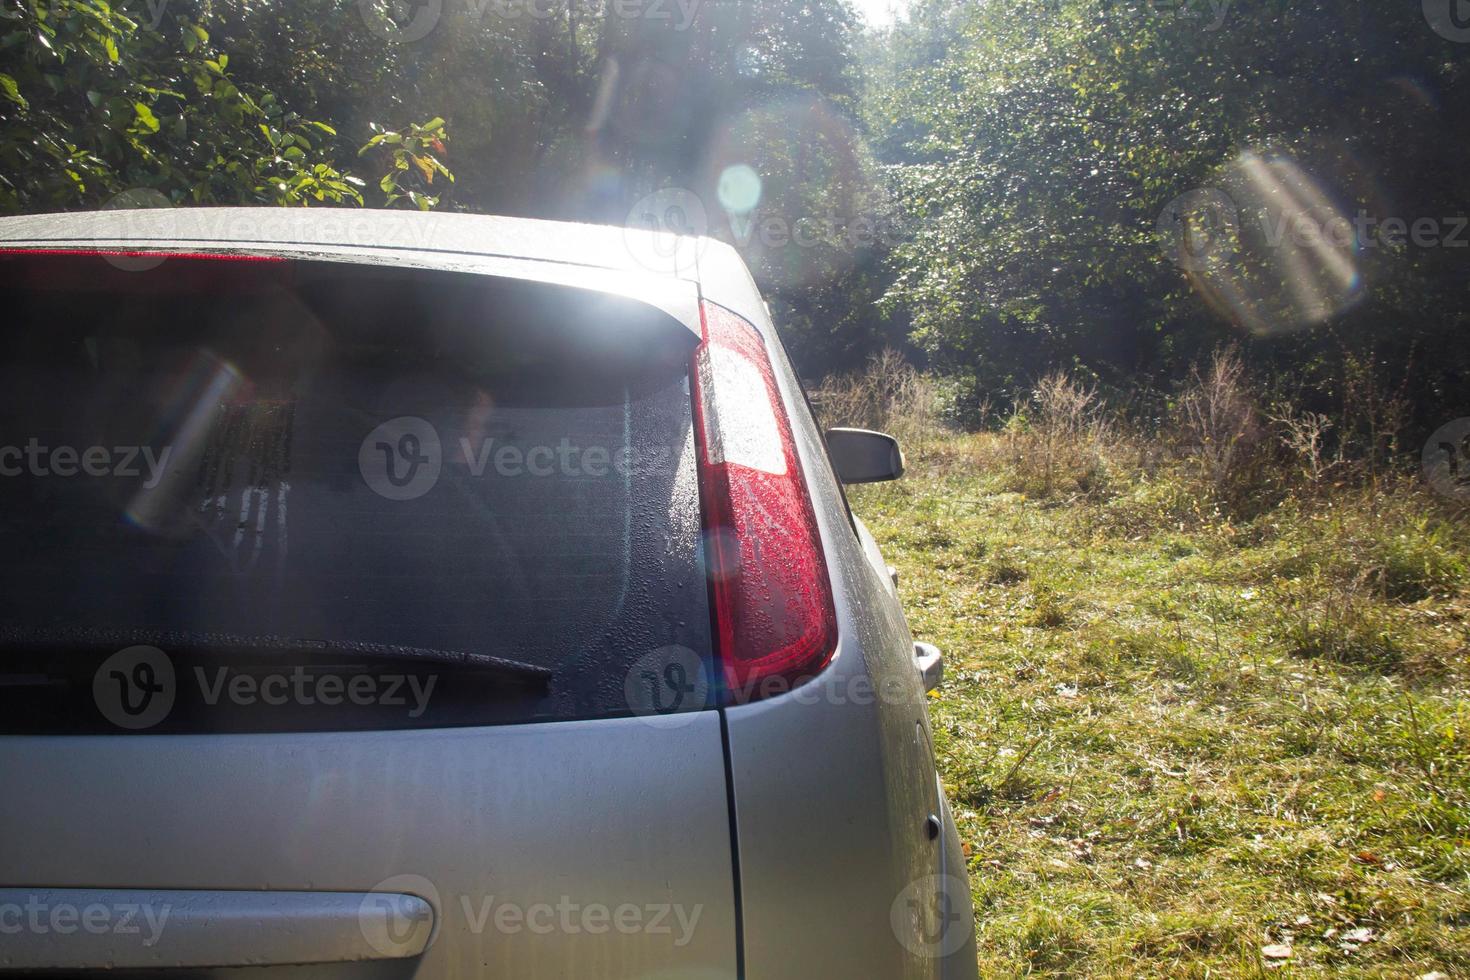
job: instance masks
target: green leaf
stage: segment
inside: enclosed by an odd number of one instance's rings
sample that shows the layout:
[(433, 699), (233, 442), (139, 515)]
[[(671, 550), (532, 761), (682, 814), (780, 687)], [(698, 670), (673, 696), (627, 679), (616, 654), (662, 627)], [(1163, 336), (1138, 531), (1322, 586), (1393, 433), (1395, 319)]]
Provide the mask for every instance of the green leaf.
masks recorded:
[(28, 108), (28, 102), (21, 94), (17, 83), (14, 78), (6, 74), (0, 74), (0, 91), (11, 101), (17, 104), (22, 108)]
[(110, 62), (117, 63), (120, 59), (120, 54), (116, 43), (111, 36), (103, 37), (102, 42)]
[(309, 121), (309, 124), (330, 135), (334, 136), (338, 135), (336, 129), (326, 123), (315, 121)]
[(157, 133), (160, 128), (160, 122), (149, 107), (141, 102), (135, 102), (134, 107), (136, 115), (137, 124), (148, 133)]

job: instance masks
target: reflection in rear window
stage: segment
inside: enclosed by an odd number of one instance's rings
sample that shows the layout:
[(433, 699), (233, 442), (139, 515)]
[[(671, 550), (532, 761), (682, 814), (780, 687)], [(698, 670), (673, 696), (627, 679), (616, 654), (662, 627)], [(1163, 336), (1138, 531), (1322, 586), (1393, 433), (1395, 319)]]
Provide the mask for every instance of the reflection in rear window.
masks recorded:
[(561, 715), (617, 713), (627, 664), (663, 645), (709, 650), (705, 589), (698, 562), (698, 509), (687, 373), (693, 334), (640, 309), (527, 284), (327, 266), (172, 260), (155, 269), (126, 271), (94, 258), (44, 258), (5, 262), (6, 353), (0, 376), (0, 537), (7, 558), (0, 575), (0, 621), (26, 630), (140, 630), (382, 644), (488, 654), (554, 668), (553, 705)]

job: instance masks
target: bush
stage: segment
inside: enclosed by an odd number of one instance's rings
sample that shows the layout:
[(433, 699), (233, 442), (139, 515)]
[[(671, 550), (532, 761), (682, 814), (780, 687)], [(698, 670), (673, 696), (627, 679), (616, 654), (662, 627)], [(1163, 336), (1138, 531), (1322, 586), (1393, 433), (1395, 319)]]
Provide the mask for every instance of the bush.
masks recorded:
[(980, 380), (973, 375), (961, 374), (934, 378), (936, 398), (935, 411), (940, 422), (949, 428), (975, 432), (995, 425), (995, 411), (992, 397)]
[(1282, 447), (1295, 462), (1299, 473), (1308, 488), (1320, 489), (1326, 475), (1340, 460), (1327, 457), (1327, 436), (1333, 425), (1332, 419), (1322, 413), (1308, 412), (1297, 413), (1290, 405), (1285, 405), (1269, 416)]
[(1262, 431), (1259, 413), (1246, 376), (1244, 363), (1234, 347), (1215, 351), (1207, 370), (1193, 369), (1190, 381), (1179, 396), (1174, 418), (1186, 448), (1215, 500), (1222, 502), (1237, 502), (1254, 487), (1260, 474)]
[(1119, 447), (1118, 431), (1107, 418), (1106, 407), (1095, 388), (1077, 381), (1058, 370), (1043, 377), (1033, 390), (1028, 405), (1016, 409), (1002, 430), (1002, 457), (1013, 478), (1012, 485), (1016, 490), (1048, 497), (1056, 493), (1094, 493), (1106, 486), (1110, 454)]
[(898, 351), (887, 349), (870, 357), (863, 371), (828, 378), (810, 394), (811, 400), (824, 427), (858, 427), (886, 432), (903, 442), (906, 450), (921, 452), (925, 442), (938, 431), (935, 382), (911, 366)]

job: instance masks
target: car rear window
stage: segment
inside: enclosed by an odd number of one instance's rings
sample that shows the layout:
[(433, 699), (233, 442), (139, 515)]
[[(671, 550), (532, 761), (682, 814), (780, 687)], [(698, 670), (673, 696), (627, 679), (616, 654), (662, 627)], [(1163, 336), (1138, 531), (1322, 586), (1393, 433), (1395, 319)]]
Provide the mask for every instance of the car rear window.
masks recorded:
[[(626, 677), (649, 652), (672, 646), (706, 660), (710, 647), (688, 380), (694, 333), (651, 307), (594, 293), (513, 280), (320, 263), (24, 255), (0, 260), (7, 335), (0, 375), (0, 611), (12, 665), (65, 675), (67, 658), (143, 642), (208, 650), (211, 636), (248, 650), (273, 643), (306, 664), (343, 658), (302, 655), (299, 640), (337, 651), (402, 648), (501, 658), (546, 669), (551, 682), (531, 694), (495, 698), (494, 712), (465, 698), (412, 724), (612, 716), (629, 711)], [(270, 654), (247, 656), (256, 671)]]

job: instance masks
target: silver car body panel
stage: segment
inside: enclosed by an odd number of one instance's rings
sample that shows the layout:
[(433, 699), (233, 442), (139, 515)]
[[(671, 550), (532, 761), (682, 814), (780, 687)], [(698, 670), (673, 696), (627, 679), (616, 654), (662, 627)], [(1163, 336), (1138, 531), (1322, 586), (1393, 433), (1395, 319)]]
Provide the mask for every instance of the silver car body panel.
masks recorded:
[(519, 258), (693, 280), (695, 240), (607, 226), (504, 217), (431, 212), (300, 208), (205, 207), (120, 210), (0, 217), (0, 242), (94, 243), (109, 240), (137, 247), (173, 247), (188, 241), (222, 246), (260, 244), (292, 249), (307, 245), (366, 255), (374, 251), (442, 253), (448, 255)]
[[(0, 218), (0, 247), (103, 247), (228, 250), (513, 275), (642, 297), (696, 328), (699, 298), (725, 306), (754, 324), (767, 340), (817, 515), (839, 620), (840, 644), (828, 670), (790, 693), (740, 707), (661, 721), (630, 719), (499, 728), (348, 734), (0, 738), (0, 887), (231, 889), (356, 892), (379, 888), (415, 894), (402, 876), (427, 878), (437, 891), (435, 936), (415, 976), (426, 978), (745, 977), (755, 980), (826, 977), (967, 978), (976, 976), (969, 893), (958, 838), (936, 778), (926, 707), (908, 628), (875, 542), (857, 532), (766, 306), (737, 253), (725, 244), (589, 226), (473, 216), (359, 212), (279, 212), (265, 208)], [(676, 921), (671, 935), (501, 933), (472, 925), (490, 895), (497, 902), (669, 905), (700, 914), (684, 945)], [(931, 878), (942, 881), (962, 934), (939, 950), (913, 943), (898, 923)]]
[[(948, 896), (958, 916), (956, 942), (970, 934), (970, 898), (962, 869), (957, 877), (942, 844), (955, 833), (936, 781), (925, 695), (913, 659), (913, 640), (875, 543), (867, 548), (851, 521), (817, 430), (768, 311), (737, 252), (722, 243), (709, 243), (700, 253), (701, 285), (706, 299), (721, 304), (756, 324), (768, 341), (817, 514), (837, 608), (840, 642), (831, 666), (819, 677), (786, 695), (727, 711), (738, 840), (747, 977), (856, 976), (922, 978), (974, 976), (976, 959), (972, 937), (948, 956), (943, 942), (905, 944), (895, 923), (938, 877), (958, 893)], [(932, 815), (947, 825), (939, 840), (930, 840), (927, 823)]]
[[(718, 715), (704, 712), (673, 728), (633, 719), (491, 728), (324, 734), (0, 737), (0, 883), (9, 888), (229, 889), (410, 894), (427, 900), (435, 909), (436, 932), (416, 976), (434, 978), (728, 976), (736, 955), (728, 811)], [(636, 905), (638, 932), (582, 916), (588, 909), (616, 911)]]

